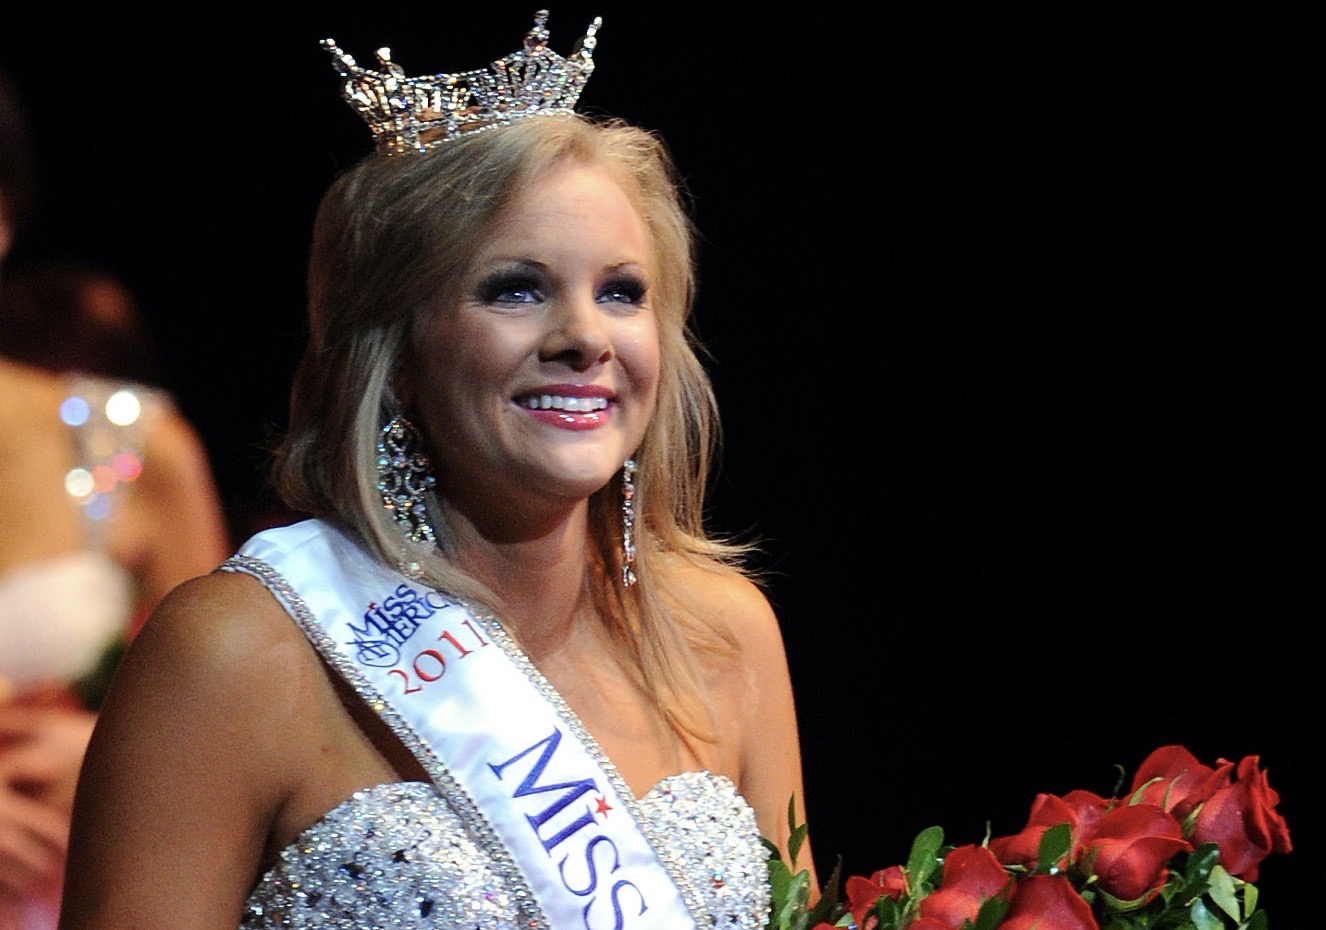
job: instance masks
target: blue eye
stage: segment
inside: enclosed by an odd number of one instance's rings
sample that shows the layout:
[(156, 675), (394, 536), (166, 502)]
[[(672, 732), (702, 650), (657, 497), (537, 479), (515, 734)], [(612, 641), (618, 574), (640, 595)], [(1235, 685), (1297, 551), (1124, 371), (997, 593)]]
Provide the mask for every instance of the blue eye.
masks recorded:
[(609, 282), (599, 291), (599, 300), (605, 302), (632, 304), (642, 304), (648, 289), (643, 281), (633, 278), (624, 278)]
[(539, 302), (542, 298), (539, 283), (533, 275), (501, 273), (493, 276), (482, 281), (477, 289), (480, 300), (485, 303), (495, 303), (514, 304)]

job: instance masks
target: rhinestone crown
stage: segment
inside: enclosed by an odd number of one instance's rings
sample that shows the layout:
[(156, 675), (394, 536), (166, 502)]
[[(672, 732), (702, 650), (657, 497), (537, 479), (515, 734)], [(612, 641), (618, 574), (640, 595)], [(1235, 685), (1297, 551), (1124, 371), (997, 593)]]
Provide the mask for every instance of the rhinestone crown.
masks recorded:
[(575, 45), (570, 56), (564, 58), (548, 48), (547, 10), (540, 10), (525, 39), (523, 48), (490, 64), (488, 68), (407, 78), (403, 69), (391, 60), (390, 48), (377, 49), (376, 56), (383, 72), (361, 67), (330, 38), (320, 42), (332, 55), (334, 68), (343, 76), (342, 96), (361, 116), (372, 131), (376, 148), (392, 154), (422, 152), (457, 137), (501, 126), (528, 116), (571, 113), (594, 67), (592, 56), (602, 19), (597, 16)]

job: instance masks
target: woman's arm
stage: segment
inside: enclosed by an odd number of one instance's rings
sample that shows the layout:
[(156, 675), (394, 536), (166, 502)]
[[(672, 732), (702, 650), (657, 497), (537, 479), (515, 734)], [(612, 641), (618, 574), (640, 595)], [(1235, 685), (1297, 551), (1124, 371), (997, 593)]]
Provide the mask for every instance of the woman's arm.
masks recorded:
[(750, 700), (744, 705), (747, 715), (743, 729), (742, 793), (754, 807), (762, 834), (775, 843), (794, 872), (806, 868), (811, 879), (812, 901), (819, 896), (819, 884), (809, 841), (803, 842), (794, 863), (787, 849), (791, 831), (788, 814), (789, 803), (794, 801), (797, 824), (807, 822), (799, 731), (790, 676), (779, 622), (765, 596), (751, 584), (748, 594), (749, 602), (741, 635)]
[(234, 930), (257, 872), (270, 827), (300, 768), (301, 727), (292, 718), (290, 666), (296, 659), (290, 635), (301, 636), (268, 593), (249, 577), (219, 573), (185, 583), (167, 597), (130, 648), (116, 675), (88, 749), (76, 797), (61, 930), (104, 930), (167, 926), (177, 930)]
[(701, 591), (707, 617), (729, 630), (738, 648), (713, 700), (722, 720), (720, 739), (737, 747), (738, 789), (755, 811), (761, 835), (775, 843), (793, 871), (808, 870), (814, 899), (818, 897), (819, 885), (809, 843), (803, 842), (793, 863), (788, 847), (791, 830), (788, 817), (789, 802), (794, 802), (798, 824), (806, 821), (800, 742), (791, 682), (779, 620), (764, 593), (752, 581), (735, 574), (694, 573), (688, 580), (692, 591)]

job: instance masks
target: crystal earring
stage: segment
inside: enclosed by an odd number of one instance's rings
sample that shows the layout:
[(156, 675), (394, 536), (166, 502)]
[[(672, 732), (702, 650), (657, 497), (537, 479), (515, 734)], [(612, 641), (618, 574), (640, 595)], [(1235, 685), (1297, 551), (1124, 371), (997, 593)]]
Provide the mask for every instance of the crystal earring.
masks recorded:
[(384, 505), (412, 542), (436, 541), (434, 529), (429, 521), (424, 494), (434, 488), (436, 481), (427, 455), (423, 450), (423, 438), (417, 428), (401, 414), (392, 417), (382, 429), (377, 445), (377, 489), (381, 492)]
[(637, 461), (633, 457), (627, 459), (623, 466), (622, 499), (623, 547), (622, 581), (625, 587), (632, 587), (637, 581), (633, 568), (635, 558), (634, 527), (636, 515), (635, 499), (636, 489), (634, 480), (637, 470)]

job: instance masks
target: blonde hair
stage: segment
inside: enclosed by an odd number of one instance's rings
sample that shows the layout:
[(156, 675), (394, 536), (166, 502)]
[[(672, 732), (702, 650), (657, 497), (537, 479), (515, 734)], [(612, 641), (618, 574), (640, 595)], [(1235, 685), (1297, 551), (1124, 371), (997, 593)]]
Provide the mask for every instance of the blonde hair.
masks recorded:
[[(309, 341), (293, 382), (288, 433), (278, 449), (272, 477), (284, 501), (296, 510), (333, 519), (357, 534), (376, 556), (392, 566), (403, 561), (403, 535), (385, 510), (376, 487), (376, 445), (381, 428), (393, 412), (392, 384), (407, 358), (414, 311), (427, 302), (453, 300), (478, 245), (523, 188), (556, 163), (570, 161), (602, 166), (617, 178), (643, 219), (651, 237), (659, 272), (650, 293), (659, 331), (661, 364), (657, 408), (638, 452), (635, 587), (621, 586), (621, 475), (590, 498), (590, 552), (601, 570), (590, 574), (590, 598), (660, 713), (679, 734), (705, 737), (692, 648), (729, 648), (731, 639), (700, 616), (684, 592), (669, 586), (660, 562), (674, 556), (714, 571), (739, 571), (748, 546), (708, 534), (704, 519), (706, 488), (721, 438), (715, 399), (690, 322), (696, 281), (693, 227), (672, 157), (658, 136), (619, 120), (594, 120), (579, 114), (534, 118), (460, 139), (419, 155), (372, 154), (337, 178), (323, 197), (315, 221), (309, 268)], [(411, 552), (430, 584), (501, 612), (500, 599), (446, 558), (445, 545), (422, 554)]]

